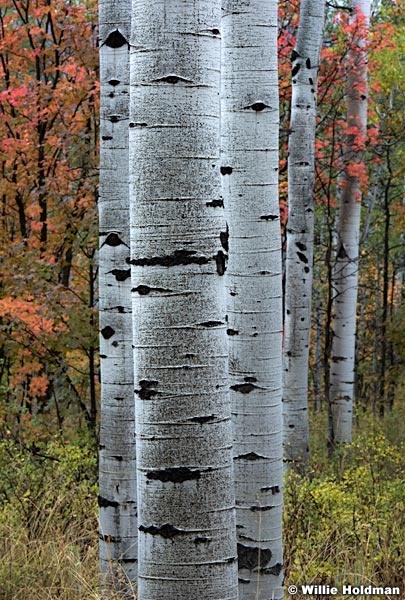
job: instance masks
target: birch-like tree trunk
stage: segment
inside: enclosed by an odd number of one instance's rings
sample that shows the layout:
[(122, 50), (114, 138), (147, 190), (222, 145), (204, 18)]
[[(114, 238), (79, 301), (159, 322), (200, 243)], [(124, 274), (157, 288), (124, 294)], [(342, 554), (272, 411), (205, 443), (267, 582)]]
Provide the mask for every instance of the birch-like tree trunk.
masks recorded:
[(135, 451), (135, 416), (133, 376), (131, 295), (130, 268), (126, 261), (129, 257), (128, 125), (129, 105), (129, 49), (130, 9), (128, 0), (100, 1), (99, 6), (101, 105), (100, 128), (101, 137), (99, 211), (100, 246), (99, 255), (99, 303), (101, 382), (101, 409), (99, 475), (100, 560), (103, 583), (105, 588), (125, 590), (130, 594), (131, 586), (136, 581), (137, 567), (136, 474)]
[(334, 313), (330, 379), (329, 412), (329, 443), (331, 448), (340, 443), (351, 441), (355, 367), (356, 310), (357, 306), (359, 247), (361, 196), (361, 164), (363, 160), (367, 125), (367, 65), (365, 45), (365, 34), (367, 33), (370, 13), (370, 0), (352, 0), (352, 8), (351, 21), (358, 24), (358, 33), (354, 35), (349, 54), (349, 66), (347, 84), (348, 95), (347, 108), (347, 124), (349, 129), (344, 156), (344, 166), (341, 183), (342, 189), (338, 224), (336, 260), (333, 277), (334, 297)]
[(137, 439), (139, 550), (138, 600), (217, 600), (237, 598), (237, 552), (236, 548), (231, 420), (229, 399), (225, 280), (227, 253), (227, 236), (220, 186), (219, 144), (220, 128), (220, 3), (215, 0), (133, 0), (131, 48), (130, 137), (131, 249), (132, 276)]
[(229, 268), (227, 272), (228, 307), (229, 367), (234, 443), (234, 456), (240, 598), (265, 600), (282, 598), (282, 551), (281, 528), (282, 504), (282, 409), (281, 404), (282, 354), (282, 296), (281, 241), (278, 196), (278, 132), (279, 124), (277, 58), (277, 1), (248, 0), (242, 3), (237, 0), (222, 0), (222, 83), (221, 168), (223, 193), (229, 230)]
[(308, 386), (313, 268), (314, 226), (315, 134), (317, 78), (324, 23), (325, 0), (301, 0), (300, 17), (295, 49), (292, 54), (292, 93), (288, 167), (288, 214), (287, 237), (283, 365), (284, 459), (296, 468), (305, 470), (309, 455)]

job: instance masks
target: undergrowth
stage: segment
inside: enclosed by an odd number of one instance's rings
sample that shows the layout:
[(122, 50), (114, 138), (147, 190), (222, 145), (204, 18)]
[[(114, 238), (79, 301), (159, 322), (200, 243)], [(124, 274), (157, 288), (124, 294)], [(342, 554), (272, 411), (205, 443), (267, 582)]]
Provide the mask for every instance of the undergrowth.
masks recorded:
[[(325, 418), (317, 415), (312, 424), (312, 458), (309, 478), (304, 478), (291, 472), (286, 478), (284, 532), (286, 586), (308, 584), (340, 586), (344, 584), (398, 586), (404, 591), (404, 560), (402, 549), (404, 538), (404, 475), (402, 415), (390, 414), (382, 421), (362, 416), (352, 445), (341, 448), (330, 460), (325, 449)], [(5, 435), (0, 443), (0, 600), (100, 600), (98, 581), (97, 499), (97, 462), (94, 447), (86, 439), (66, 440), (56, 437), (37, 446), (23, 447)]]
[(71, 600), (96, 600), (98, 551), (97, 546), (97, 516), (96, 455), (90, 444), (85, 440), (73, 443), (57, 438), (38, 445), (22, 446), (6, 437), (0, 443), (0, 600), (48, 600), (52, 599)]
[[(326, 430), (325, 418), (321, 415), (313, 419), (312, 428), (314, 434), (313, 453), (309, 476), (305, 478), (293, 472), (287, 474), (285, 486), (284, 535), (286, 585), (328, 585), (342, 589), (342, 585), (365, 586), (399, 587), (405, 599), (404, 541), (405, 537), (404, 503), (405, 497), (403, 419), (399, 414), (390, 414), (383, 420), (377, 420), (363, 414), (358, 420), (353, 443), (338, 449), (332, 459), (327, 456), (323, 435)], [(298, 594), (293, 597), (298, 600), (305, 597)]]

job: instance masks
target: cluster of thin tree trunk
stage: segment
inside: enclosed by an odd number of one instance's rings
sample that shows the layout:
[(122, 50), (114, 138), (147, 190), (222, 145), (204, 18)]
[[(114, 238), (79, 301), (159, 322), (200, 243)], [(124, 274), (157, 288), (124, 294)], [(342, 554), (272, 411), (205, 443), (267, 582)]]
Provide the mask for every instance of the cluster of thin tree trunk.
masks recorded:
[[(317, 79), (324, 17), (325, 0), (302, 0), (296, 47), (291, 58), (293, 83), (289, 148), (289, 214), (287, 234), (283, 345), (282, 260), (278, 190), (278, 136), (277, 1), (269, 0), (198, 0), (163, 2), (155, 0), (100, 0), (101, 151), (99, 212), (100, 218), (100, 342), (102, 397), (100, 441), (100, 557), (104, 588), (119, 589), (130, 598), (136, 587), (138, 600), (177, 599), (282, 599), (282, 534), (283, 419), (285, 462), (305, 468), (309, 454), (308, 407), (308, 368), (313, 268), (314, 189), (314, 151)], [(334, 276), (336, 306), (333, 339), (330, 412), (332, 444), (350, 440), (353, 385), (359, 198), (358, 183), (346, 168)], [(366, 82), (365, 57), (359, 40), (358, 68), (349, 84), (348, 118), (365, 130), (367, 100), (360, 82)], [(349, 137), (343, 166), (362, 158)], [(361, 12), (368, 15), (366, 3), (353, 1), (353, 19)]]

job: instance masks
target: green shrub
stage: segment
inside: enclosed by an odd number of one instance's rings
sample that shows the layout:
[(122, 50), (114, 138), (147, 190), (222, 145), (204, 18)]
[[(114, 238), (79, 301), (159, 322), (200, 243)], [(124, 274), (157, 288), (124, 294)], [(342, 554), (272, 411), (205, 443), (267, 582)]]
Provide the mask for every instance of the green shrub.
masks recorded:
[(285, 485), (285, 517), (284, 521), (286, 584), (324, 584), (338, 587), (343, 584), (364, 585), (396, 586), (404, 590), (404, 571), (403, 542), (405, 538), (404, 515), (404, 449), (401, 444), (391, 442), (383, 432), (383, 423), (364, 417), (360, 433), (356, 435), (352, 444), (340, 448), (330, 460), (321, 446), (315, 447), (310, 478), (304, 478), (293, 472), (287, 473)]
[(97, 598), (97, 519), (96, 452), (86, 441), (74, 444), (57, 438), (39, 446), (24, 448), (6, 437), (0, 444), (0, 600), (15, 600), (59, 598), (65, 600)]

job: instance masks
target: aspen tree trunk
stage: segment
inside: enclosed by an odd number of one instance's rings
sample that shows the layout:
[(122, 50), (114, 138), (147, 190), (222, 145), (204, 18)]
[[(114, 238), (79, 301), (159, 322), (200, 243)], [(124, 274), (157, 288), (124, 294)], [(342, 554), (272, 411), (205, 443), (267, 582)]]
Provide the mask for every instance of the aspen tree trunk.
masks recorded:
[(367, 122), (367, 77), (366, 56), (364, 35), (368, 27), (370, 8), (370, 0), (353, 0), (352, 5), (353, 10), (351, 19), (359, 21), (359, 35), (353, 40), (349, 58), (351, 65), (348, 73), (347, 90), (348, 88), (347, 123), (350, 130), (344, 156), (344, 168), (342, 176), (342, 187), (337, 236), (337, 249), (333, 280), (334, 292), (334, 317), (332, 326), (333, 332), (331, 360), (329, 406), (329, 443), (331, 448), (340, 443), (351, 442), (354, 381), (355, 375), (355, 352), (356, 316), (358, 281), (359, 241), (361, 198), (361, 186), (358, 168), (363, 159)]
[(138, 600), (217, 600), (237, 598), (237, 571), (231, 422), (228, 385), (225, 278), (227, 255), (227, 236), (220, 185), (219, 142), (220, 109), (219, 96), (220, 74), (220, 3), (215, 0), (133, 0), (131, 48), (130, 140), (131, 240), (135, 383), (136, 394), (139, 548)]
[(229, 268), (227, 272), (229, 359), (229, 373), (233, 422), (235, 480), (240, 598), (269, 600), (283, 598), (281, 521), (282, 505), (282, 446), (281, 369), (282, 291), (281, 243), (278, 195), (278, 131), (279, 125), (277, 59), (277, 1), (248, 0), (242, 3), (237, 0), (222, 0), (222, 141), (221, 172), (229, 232)]
[(100, 559), (103, 583), (106, 588), (130, 591), (132, 583), (136, 582), (137, 566), (136, 474), (135, 449), (135, 414), (133, 380), (131, 293), (130, 267), (126, 262), (129, 257), (128, 129), (129, 101), (129, 2), (125, 0), (108, 1), (102, 0), (99, 4), (101, 104), (100, 132), (101, 138), (99, 211), (100, 244), (99, 257), (99, 300), (101, 383), (101, 409), (99, 475)]
[(314, 194), (315, 164), (314, 160), (317, 78), (324, 23), (325, 0), (302, 0), (296, 46), (292, 54), (292, 93), (288, 167), (288, 212), (287, 235), (283, 367), (284, 458), (287, 463), (292, 463), (295, 468), (305, 470), (309, 457), (308, 385), (313, 267), (314, 233)]

